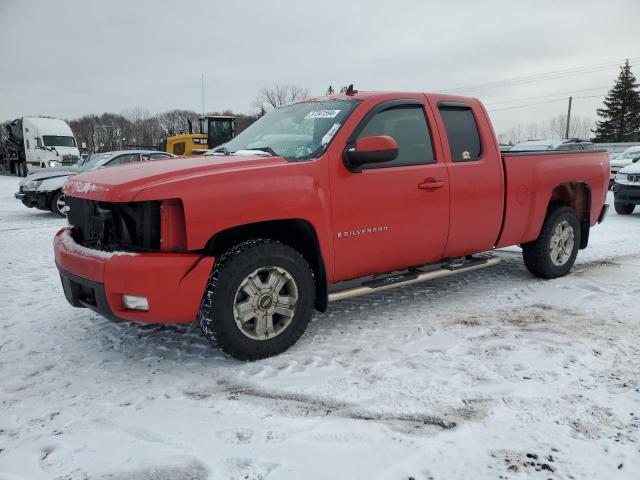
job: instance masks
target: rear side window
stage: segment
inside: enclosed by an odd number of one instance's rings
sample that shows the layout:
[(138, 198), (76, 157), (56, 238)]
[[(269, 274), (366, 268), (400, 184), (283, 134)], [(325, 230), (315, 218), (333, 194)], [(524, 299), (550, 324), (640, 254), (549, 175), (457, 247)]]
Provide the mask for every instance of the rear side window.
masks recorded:
[(582, 144), (568, 144), (566, 145), (562, 145), (557, 148), (558, 151), (567, 150), (575, 151), (576, 150), (581, 150), (583, 149), (581, 145)]
[(439, 109), (445, 127), (450, 149), (452, 161), (457, 162), (473, 161), (480, 159), (482, 152), (482, 147), (477, 125), (473, 113), (469, 107), (449, 106), (440, 106)]
[(394, 138), (398, 145), (398, 157), (391, 162), (375, 166), (375, 168), (435, 163), (428, 125), (422, 107), (418, 105), (401, 105), (403, 106), (392, 107), (375, 114), (367, 123), (359, 134), (357, 138), (372, 136), (386, 135)]
[(125, 154), (117, 157), (108, 163), (108, 166), (113, 166), (125, 164), (135, 162), (139, 160), (139, 155), (137, 154)]

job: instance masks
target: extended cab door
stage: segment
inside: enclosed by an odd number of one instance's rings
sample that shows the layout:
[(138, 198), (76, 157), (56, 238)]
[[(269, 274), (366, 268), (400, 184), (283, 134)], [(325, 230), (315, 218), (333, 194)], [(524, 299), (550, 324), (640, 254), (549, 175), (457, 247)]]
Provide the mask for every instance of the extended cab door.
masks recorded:
[(356, 139), (377, 135), (389, 135), (397, 141), (399, 154), (396, 159), (387, 163), (367, 164), (358, 173), (347, 167), (344, 158), (332, 158), (331, 195), (335, 260), (335, 282), (378, 273), (393, 271), (440, 260), (446, 242), (449, 224), (449, 188), (447, 172), (438, 144), (432, 141), (433, 117), (423, 98), (387, 101), (373, 107), (363, 118), (338, 153), (352, 146)]
[(449, 236), (444, 252), (444, 257), (453, 258), (492, 249), (496, 243), (500, 232), (503, 216), (504, 192), (504, 175), (501, 155), (485, 110), (477, 100), (472, 100), (469, 104), (435, 99), (435, 105), (449, 178), (450, 206), (450, 221)]

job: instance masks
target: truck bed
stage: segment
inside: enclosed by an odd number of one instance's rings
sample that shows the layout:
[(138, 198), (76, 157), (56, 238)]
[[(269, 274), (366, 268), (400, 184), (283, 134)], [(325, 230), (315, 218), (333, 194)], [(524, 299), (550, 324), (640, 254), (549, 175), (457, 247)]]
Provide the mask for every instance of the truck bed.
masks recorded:
[(589, 226), (597, 223), (600, 213), (597, 208), (590, 208), (590, 204), (599, 205), (604, 203), (608, 187), (609, 160), (606, 150), (594, 150), (592, 151), (555, 151), (502, 153), (502, 158), (505, 183), (505, 211), (503, 224), (497, 247), (501, 247), (533, 241), (538, 237), (550, 201), (554, 195), (561, 195), (557, 186), (581, 184), (585, 185), (590, 193), (589, 206)]

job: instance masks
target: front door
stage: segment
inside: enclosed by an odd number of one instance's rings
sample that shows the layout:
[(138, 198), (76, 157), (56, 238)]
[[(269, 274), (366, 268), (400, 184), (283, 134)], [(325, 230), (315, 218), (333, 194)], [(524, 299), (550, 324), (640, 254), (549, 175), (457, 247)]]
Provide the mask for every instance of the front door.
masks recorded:
[(336, 173), (332, 176), (332, 209), (335, 261), (335, 282), (415, 266), (440, 260), (447, 239), (449, 223), (449, 190), (447, 168), (438, 149), (431, 140), (430, 129), (433, 120), (423, 101), (415, 100), (385, 102), (375, 107), (365, 117), (344, 146), (346, 149), (355, 139), (375, 135), (389, 135), (398, 143), (398, 157), (390, 163), (366, 165), (361, 172), (352, 172), (344, 164), (341, 158), (331, 158)]

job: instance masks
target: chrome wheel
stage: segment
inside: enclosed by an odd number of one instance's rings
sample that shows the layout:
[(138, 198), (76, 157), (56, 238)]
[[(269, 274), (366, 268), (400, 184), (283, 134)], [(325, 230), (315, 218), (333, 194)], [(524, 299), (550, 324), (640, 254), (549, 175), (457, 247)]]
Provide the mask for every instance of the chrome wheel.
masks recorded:
[(572, 255), (574, 246), (575, 238), (574, 229), (568, 221), (564, 220), (557, 225), (551, 238), (550, 247), (550, 254), (551, 260), (554, 265), (559, 267), (565, 265)]
[(60, 214), (65, 215), (66, 215), (66, 210), (65, 195), (61, 195), (57, 197), (55, 204), (57, 209)]
[(299, 296), (297, 285), (291, 274), (280, 267), (271, 266), (260, 268), (254, 271), (243, 280), (235, 294), (233, 311), (236, 324), (240, 331), (246, 336), (254, 340), (269, 340), (281, 334), (292, 322)]

